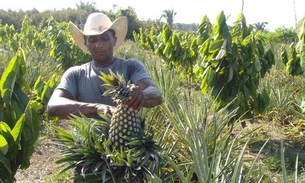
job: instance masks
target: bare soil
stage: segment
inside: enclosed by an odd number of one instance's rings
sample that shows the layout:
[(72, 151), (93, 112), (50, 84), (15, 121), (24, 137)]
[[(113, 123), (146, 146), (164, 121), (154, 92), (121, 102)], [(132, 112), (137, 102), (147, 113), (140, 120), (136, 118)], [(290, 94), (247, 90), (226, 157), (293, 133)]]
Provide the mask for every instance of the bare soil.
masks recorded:
[[(30, 163), (31, 163), (30, 167), (24, 170), (19, 170), (15, 176), (16, 180), (17, 178), (17, 183), (36, 183), (49, 182), (53, 182), (52, 179), (60, 175), (56, 175), (59, 174), (60, 170), (63, 169), (63, 165), (57, 164), (54, 162), (57, 160), (61, 157), (60, 149), (61, 148), (56, 145), (50, 141), (46, 140), (41, 140), (41, 141), (37, 147), (35, 152), (32, 156)], [(62, 182), (71, 182), (73, 181), (66, 180), (62, 180)]]
[[(49, 138), (43, 135), (47, 129), (42, 129), (42, 134), (38, 144), (30, 160), (30, 165), (27, 169), (23, 170), (19, 169), (15, 176), (16, 180), (16, 183), (71, 183), (73, 182), (71, 178), (72, 174), (72, 171), (62, 174), (59, 172), (65, 168), (65, 164), (58, 164), (55, 162), (62, 157), (61, 152), (62, 147), (55, 143)], [(60, 121), (57, 125), (65, 130), (72, 130), (70, 126), (64, 121)]]

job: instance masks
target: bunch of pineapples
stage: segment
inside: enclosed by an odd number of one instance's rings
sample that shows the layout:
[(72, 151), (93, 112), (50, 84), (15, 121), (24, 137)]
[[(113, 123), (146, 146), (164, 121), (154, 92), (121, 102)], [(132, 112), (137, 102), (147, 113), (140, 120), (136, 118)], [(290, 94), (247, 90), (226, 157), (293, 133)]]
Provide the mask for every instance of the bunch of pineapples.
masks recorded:
[(64, 146), (62, 153), (65, 156), (57, 161), (59, 163), (68, 163), (68, 166), (62, 172), (72, 169), (78, 168), (82, 174), (78, 176), (86, 182), (145, 182), (150, 177), (159, 177), (161, 172), (161, 160), (160, 156), (161, 148), (155, 142), (152, 136), (145, 132), (144, 124), (137, 112), (129, 111), (124, 104), (127, 100), (132, 90), (132, 85), (124, 80), (123, 76), (110, 71), (110, 74), (103, 74), (99, 77), (104, 81), (104, 86), (109, 89), (103, 95), (111, 95), (113, 99), (118, 101), (118, 105), (114, 113), (110, 118), (101, 114), (101, 120), (90, 119), (82, 115), (73, 117), (71, 121), (74, 124), (76, 133), (70, 133), (59, 128), (55, 127), (58, 137), (55, 141)]

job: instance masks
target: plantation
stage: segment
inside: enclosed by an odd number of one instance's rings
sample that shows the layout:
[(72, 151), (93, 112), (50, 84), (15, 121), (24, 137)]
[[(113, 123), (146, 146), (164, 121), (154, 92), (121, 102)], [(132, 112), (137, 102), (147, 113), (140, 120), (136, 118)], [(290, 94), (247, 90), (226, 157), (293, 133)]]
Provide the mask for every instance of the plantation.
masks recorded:
[[(103, 132), (98, 132), (97, 127), (107, 124), (107, 117), (104, 121), (92, 120), (80, 115), (65, 121), (49, 117), (45, 111), (45, 107), (63, 72), (71, 66), (89, 61), (90, 57), (82, 52), (75, 44), (69, 33), (68, 22), (58, 22), (51, 17), (39, 26), (33, 26), (29, 18), (25, 16), (19, 33), (13, 26), (0, 24), (0, 61), (1, 65), (0, 98), (0, 182), (70, 182), (73, 175), (73, 162), (80, 162), (88, 169), (93, 170), (96, 174), (89, 175), (89, 182), (101, 182), (102, 177), (110, 182), (116, 178), (123, 182), (128, 182), (132, 180), (153, 182), (305, 182), (304, 163), (305, 159), (304, 138), (304, 104), (303, 100), (304, 76), (303, 72), (305, 32), (305, 20), (300, 20), (297, 31), (298, 41), (294, 43), (271, 43), (267, 35), (260, 31), (254, 31), (252, 26), (246, 24), (246, 19), (241, 12), (233, 26), (227, 26), (225, 12), (220, 12), (214, 24), (205, 16), (195, 32), (186, 32), (172, 29), (168, 24), (145, 29), (133, 33), (134, 40), (127, 40), (116, 53), (117, 57), (138, 59), (144, 64), (163, 95), (163, 102), (160, 106), (150, 109), (143, 109), (138, 113), (144, 120), (144, 131), (140, 139), (132, 139), (133, 150), (124, 152), (109, 151), (107, 141), (101, 138)], [(80, 132), (77, 137), (72, 131), (76, 129)]]

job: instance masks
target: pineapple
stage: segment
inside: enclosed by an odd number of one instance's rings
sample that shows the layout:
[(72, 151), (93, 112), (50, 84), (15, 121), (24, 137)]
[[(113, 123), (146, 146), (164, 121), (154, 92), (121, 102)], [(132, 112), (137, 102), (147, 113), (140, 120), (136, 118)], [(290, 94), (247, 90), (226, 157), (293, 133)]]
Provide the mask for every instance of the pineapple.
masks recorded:
[(108, 96), (112, 96), (113, 100), (117, 101), (118, 105), (114, 113), (111, 118), (109, 133), (109, 142), (110, 148), (114, 148), (118, 150), (124, 150), (129, 149), (128, 144), (129, 142), (128, 137), (134, 137), (139, 135), (141, 128), (141, 122), (140, 118), (137, 113), (133, 111), (129, 111), (126, 106), (126, 102), (131, 94), (132, 88), (132, 84), (126, 82), (123, 76), (118, 73), (116, 74), (110, 70), (109, 74), (102, 73), (100, 77), (104, 84), (102, 85), (108, 89), (103, 95)]
[(108, 126), (109, 122), (108, 116), (102, 116), (101, 121), (90, 119), (83, 115), (71, 119), (76, 123), (74, 125), (77, 129), (78, 133), (71, 134), (57, 127), (59, 135), (58, 143), (68, 147), (63, 150), (64, 157), (57, 161), (57, 163), (68, 163), (68, 166), (61, 172), (64, 172), (72, 168), (77, 168), (81, 170), (81, 177), (87, 182), (147, 182), (149, 176), (158, 177), (161, 170), (160, 162), (162, 161), (160, 154), (162, 148), (155, 143), (153, 136), (145, 132), (144, 123), (136, 112), (130, 111), (126, 108), (126, 102), (131, 95), (133, 84), (127, 83), (122, 75), (113, 73), (111, 70), (109, 74), (102, 73), (100, 77), (104, 83), (103, 85), (107, 88), (103, 95), (109, 96), (118, 101), (118, 105), (110, 120), (110, 126)]

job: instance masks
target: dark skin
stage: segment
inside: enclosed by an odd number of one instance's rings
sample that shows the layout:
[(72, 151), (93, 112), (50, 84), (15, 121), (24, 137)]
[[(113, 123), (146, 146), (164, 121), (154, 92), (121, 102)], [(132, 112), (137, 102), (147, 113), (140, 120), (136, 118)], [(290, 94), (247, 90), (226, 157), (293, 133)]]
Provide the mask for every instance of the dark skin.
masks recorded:
[[(63, 118), (67, 118), (73, 114), (78, 115), (81, 113), (89, 117), (95, 116), (97, 113), (110, 114), (114, 111), (114, 107), (108, 105), (97, 103), (88, 103), (84, 102), (76, 101), (73, 97), (68, 91), (60, 89), (56, 89), (53, 93), (51, 97), (47, 106), (47, 110), (50, 116), (57, 116)], [(111, 30), (109, 30), (100, 35), (89, 36), (85, 36), (85, 43), (97, 67), (108, 67), (114, 62), (113, 49), (116, 43), (116, 39), (114, 32)], [(129, 99), (126, 104), (129, 110), (137, 112), (143, 107), (151, 108), (161, 104), (162, 100), (161, 94), (151, 79), (143, 79), (133, 85), (131, 95)]]

